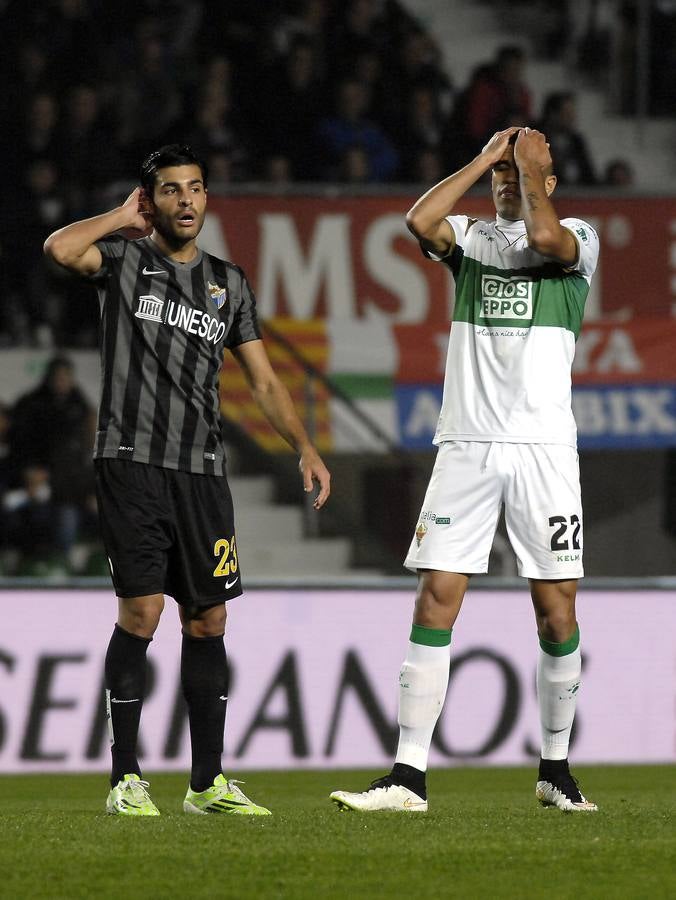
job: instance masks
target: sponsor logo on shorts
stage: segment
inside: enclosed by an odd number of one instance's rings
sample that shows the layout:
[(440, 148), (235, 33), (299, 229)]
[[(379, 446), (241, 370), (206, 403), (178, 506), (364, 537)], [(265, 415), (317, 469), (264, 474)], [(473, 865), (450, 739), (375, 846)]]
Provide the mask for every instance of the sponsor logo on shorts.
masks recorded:
[(484, 274), (482, 278), (481, 316), (488, 319), (522, 319), (529, 322), (532, 317), (532, 291), (533, 283), (530, 278), (518, 277), (506, 277)]
[(438, 525), (447, 525), (451, 524), (451, 517), (447, 516), (442, 516), (430, 511), (423, 511), (421, 515), (421, 522), (429, 522)]
[(418, 525), (416, 529), (415, 534), (418, 548), (419, 547), (428, 530), (427, 526), (421, 521)]

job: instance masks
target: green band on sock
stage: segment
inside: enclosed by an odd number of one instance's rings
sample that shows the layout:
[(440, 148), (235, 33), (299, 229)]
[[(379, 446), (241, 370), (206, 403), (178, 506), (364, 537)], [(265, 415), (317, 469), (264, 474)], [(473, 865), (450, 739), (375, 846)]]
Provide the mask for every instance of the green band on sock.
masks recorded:
[(577, 626), (572, 636), (566, 641), (562, 643), (551, 642), (539, 637), (539, 641), (541, 649), (550, 656), (561, 657), (569, 654), (575, 651), (579, 645), (580, 637), (579, 626)]
[(410, 641), (417, 644), (437, 647), (448, 646), (451, 642), (451, 630), (436, 629), (414, 624), (411, 631), (410, 637)]

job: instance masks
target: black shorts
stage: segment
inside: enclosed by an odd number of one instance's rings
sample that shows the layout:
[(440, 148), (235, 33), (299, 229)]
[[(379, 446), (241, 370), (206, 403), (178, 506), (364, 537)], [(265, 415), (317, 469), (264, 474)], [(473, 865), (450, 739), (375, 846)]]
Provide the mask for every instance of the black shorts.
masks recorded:
[(235, 539), (232, 497), (225, 477), (188, 473), (125, 460), (98, 458), (95, 462), (96, 485), (103, 542), (109, 559), (113, 583), (118, 597), (127, 598), (160, 593), (170, 595), (181, 605), (205, 607), (242, 595), (242, 588)]

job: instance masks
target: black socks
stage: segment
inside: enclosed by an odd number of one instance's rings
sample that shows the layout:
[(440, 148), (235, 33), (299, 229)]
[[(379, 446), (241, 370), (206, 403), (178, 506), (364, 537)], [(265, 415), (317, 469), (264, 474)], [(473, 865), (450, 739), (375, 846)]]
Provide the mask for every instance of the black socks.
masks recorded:
[(200, 792), (211, 786), (216, 776), (221, 774), (221, 763), (228, 689), (228, 668), (223, 636), (196, 638), (183, 632), (181, 667), (181, 679), (184, 695), (188, 706), (192, 755), (192, 766), (190, 784), (193, 791)]
[(108, 721), (112, 747), (112, 761), (111, 786), (115, 786), (126, 774), (141, 774), (136, 754), (136, 748), (145, 684), (147, 650), (151, 640), (131, 634), (116, 624), (107, 649), (104, 672)]
[[(195, 638), (184, 633), (182, 642), (181, 681), (189, 712), (192, 755), (191, 786), (194, 791), (202, 791), (211, 786), (216, 776), (220, 774), (228, 687), (228, 669), (223, 637)], [(136, 753), (139, 726), (145, 686), (147, 650), (151, 640), (134, 635), (116, 625), (108, 647), (105, 662), (106, 701), (112, 748), (111, 786), (115, 786), (127, 773), (142, 776)]]

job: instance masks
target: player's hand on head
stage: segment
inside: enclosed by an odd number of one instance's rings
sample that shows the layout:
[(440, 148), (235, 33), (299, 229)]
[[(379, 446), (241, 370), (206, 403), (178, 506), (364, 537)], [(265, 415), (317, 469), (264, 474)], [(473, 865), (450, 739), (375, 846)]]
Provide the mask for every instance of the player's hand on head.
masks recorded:
[(317, 452), (313, 449), (308, 449), (302, 453), (299, 463), (299, 468), (303, 481), (305, 492), (312, 492), (316, 482), (319, 486), (319, 491), (313, 503), (314, 508), (318, 510), (324, 505), (330, 494), (330, 474)]
[(121, 209), (124, 210), (127, 223), (119, 232), (125, 239), (134, 240), (150, 235), (153, 229), (151, 203), (145, 192), (141, 187), (136, 187), (122, 205)]
[(552, 165), (552, 159), (548, 143), (544, 134), (536, 129), (526, 127), (521, 130), (515, 143), (514, 155), (517, 166), (532, 163), (537, 165), (543, 170)]
[(494, 165), (504, 154), (509, 144), (510, 138), (516, 133), (521, 130), (521, 126), (511, 126), (503, 130), (496, 132), (490, 139), (483, 148), (481, 152), (490, 166)]

